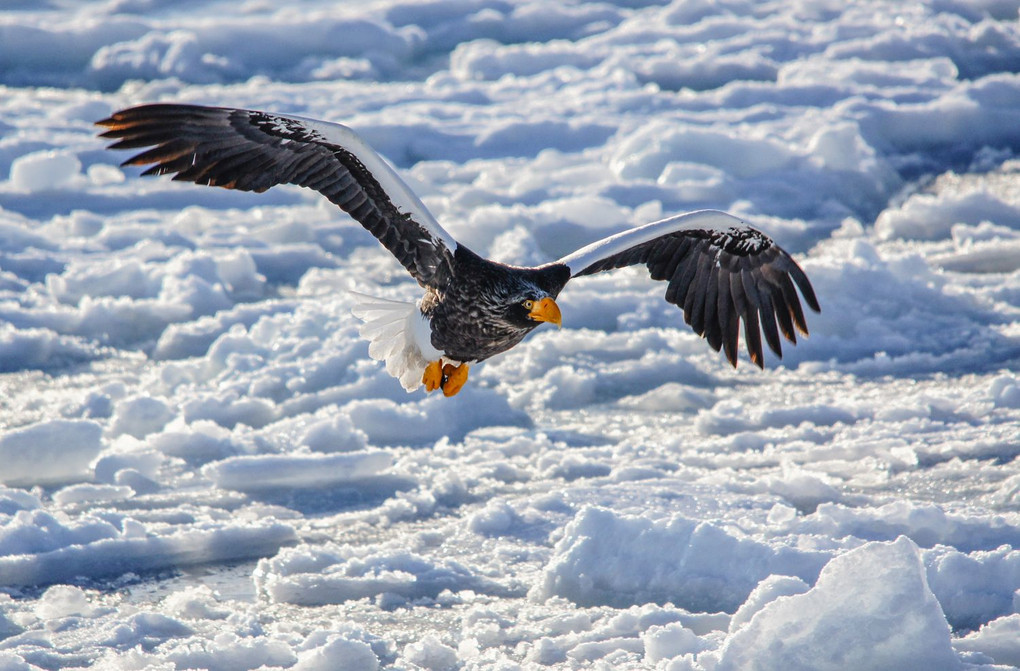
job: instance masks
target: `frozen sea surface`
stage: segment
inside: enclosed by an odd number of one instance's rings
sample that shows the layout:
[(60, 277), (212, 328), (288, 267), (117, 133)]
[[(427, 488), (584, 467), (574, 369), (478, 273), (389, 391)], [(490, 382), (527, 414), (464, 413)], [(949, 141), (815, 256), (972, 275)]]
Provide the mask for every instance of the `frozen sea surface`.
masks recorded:
[[(1020, 666), (1020, 38), (1019, 0), (563, 2), (467, 0), (273, 3), (115, 0), (79, 2), (8, 2), (0, 12), (0, 669), (559, 669), (766, 670), (1004, 669)], [(810, 317), (811, 335), (760, 371), (746, 361), (735, 371), (692, 333), (641, 270), (576, 280), (561, 297), (565, 328), (539, 330), (516, 349), (474, 368), (467, 388), (452, 400), (407, 393), (366, 352), (348, 290), (412, 300), (419, 288), (370, 235), (315, 194), (287, 188), (247, 194), (140, 178), (96, 138), (93, 122), (124, 106), (161, 100), (250, 107), (345, 122), (393, 162), (452, 234), (478, 252), (516, 264), (545, 262), (599, 237), (678, 212), (708, 207), (728, 210), (764, 229), (795, 255), (813, 281), (824, 311)]]

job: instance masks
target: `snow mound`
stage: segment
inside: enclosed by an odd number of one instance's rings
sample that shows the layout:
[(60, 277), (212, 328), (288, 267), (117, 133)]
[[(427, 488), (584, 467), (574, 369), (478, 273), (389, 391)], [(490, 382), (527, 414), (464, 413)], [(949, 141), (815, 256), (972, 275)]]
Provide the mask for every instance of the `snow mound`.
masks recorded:
[(322, 547), (300, 546), (285, 549), (273, 558), (261, 560), (253, 575), (257, 589), (271, 601), (309, 606), (340, 603), (365, 598), (375, 599), (382, 605), (397, 605), (406, 601), (434, 599), (443, 591), (458, 592), (466, 590), (486, 594), (507, 594), (507, 588), (454, 561), (433, 561), (406, 550), (385, 550), (380, 548), (327, 545)]
[(379, 660), (370, 645), (362, 641), (334, 636), (327, 643), (303, 652), (299, 654), (297, 663), (290, 668), (294, 671), (333, 671), (337, 668), (352, 671), (376, 671), (379, 667)]
[(891, 669), (959, 669), (961, 665), (950, 643), (950, 629), (934, 596), (928, 587), (918, 548), (905, 537), (889, 543), (870, 543), (832, 559), (821, 572), (814, 587), (806, 593), (776, 598), (727, 639), (720, 651), (717, 671), (740, 670), (794, 669), (841, 670), (849, 668), (877, 671)]
[(954, 648), (961, 651), (986, 655), (993, 660), (995, 664), (1006, 665), (1013, 667), (1020, 667), (1020, 614), (1011, 614), (995, 620), (975, 631), (954, 642)]
[(543, 574), (542, 582), (531, 592), (537, 599), (561, 596), (581, 605), (604, 604), (618, 606), (649, 602), (670, 602), (692, 610), (712, 612), (721, 610), (732, 612), (743, 603), (757, 584), (772, 573), (794, 575), (812, 582), (827, 559), (826, 555), (781, 547), (774, 548), (756, 540), (736, 536), (716, 525), (679, 516), (660, 521), (618, 514), (606, 509), (589, 507), (582, 510), (566, 527)]
[(40, 193), (51, 192), (76, 186), (81, 177), (82, 164), (76, 155), (67, 152), (48, 150), (40, 152), (36, 152), (19, 157), (12, 162), (10, 170), (10, 182), (15, 190), (27, 193)]
[(1004, 518), (986, 519), (963, 514), (950, 514), (938, 505), (926, 505), (905, 501), (897, 501), (881, 506), (865, 509), (854, 508), (838, 504), (826, 503), (820, 504), (814, 513), (799, 520), (796, 526), (798, 532), (816, 534), (822, 533), (836, 537), (850, 536), (870, 540), (891, 540), (903, 535), (922, 547), (931, 547), (937, 544), (947, 545), (962, 550), (992, 550), (1003, 544), (1020, 545), (1020, 526), (1008, 523)]
[(0, 584), (11, 586), (27, 586), (71, 582), (84, 576), (92, 578), (115, 577), (129, 572), (144, 573), (162, 569), (260, 557), (275, 553), (281, 546), (295, 542), (293, 527), (271, 520), (255, 523), (217, 524), (213, 523), (197, 524), (178, 530), (164, 530), (125, 518), (119, 528), (107, 521), (92, 517), (85, 517), (77, 521), (65, 522), (43, 511), (20, 511), (0, 525)]
[(392, 454), (382, 451), (368, 451), (328, 455), (266, 455), (233, 457), (206, 465), (202, 472), (221, 488), (239, 491), (253, 491), (286, 487), (297, 488), (314, 488), (347, 483), (357, 483), (381, 474), (392, 464)]
[(342, 408), (349, 416), (354, 427), (366, 434), (370, 443), (378, 445), (414, 445), (431, 444), (443, 438), (458, 441), (475, 429), (493, 426), (528, 426), (531, 422), (526, 414), (512, 408), (505, 397), (491, 390), (468, 384), (451, 403), (443, 397), (434, 396), (415, 402), (399, 404), (386, 398), (367, 401), (353, 401)]
[(0, 475), (0, 482), (11, 484), (50, 484), (84, 479), (90, 475), (89, 465), (103, 447), (102, 426), (96, 422), (87, 420), (50, 420), (0, 434), (0, 461), (3, 465)]

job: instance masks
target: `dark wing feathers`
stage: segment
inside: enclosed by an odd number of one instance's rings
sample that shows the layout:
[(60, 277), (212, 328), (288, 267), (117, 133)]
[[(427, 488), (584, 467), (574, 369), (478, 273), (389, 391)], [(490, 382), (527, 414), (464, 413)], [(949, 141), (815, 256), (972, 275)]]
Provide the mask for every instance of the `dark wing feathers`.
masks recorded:
[[(172, 179), (260, 193), (278, 184), (294, 184), (318, 191), (372, 232), (421, 284), (441, 288), (453, 277), (454, 252), (459, 247), (399, 177), (358, 135), (341, 125), (247, 110), (158, 103), (124, 110), (98, 123), (108, 129), (102, 136), (116, 140), (110, 149), (145, 149), (123, 163), (150, 167), (142, 174), (174, 174)], [(768, 237), (724, 212), (700, 211), (666, 219), (598, 241), (550, 265), (568, 268), (571, 278), (633, 265), (646, 265), (653, 279), (667, 282), (665, 299), (683, 309), (685, 321), (736, 366), (740, 324), (743, 320), (745, 345), (753, 363), (764, 367), (762, 340), (781, 358), (781, 335), (796, 344), (796, 332), (809, 333), (797, 290), (811, 309), (820, 310), (809, 280), (797, 263)]]
[(691, 215), (694, 222), (699, 218), (712, 225), (698, 227), (680, 217), (649, 225), (643, 234), (639, 229), (596, 243), (561, 260), (576, 277), (633, 265), (646, 265), (653, 279), (667, 282), (665, 299), (683, 310), (685, 321), (717, 351), (722, 350), (731, 364), (736, 367), (740, 321), (744, 322), (744, 339), (751, 361), (764, 368), (762, 337), (777, 356), (782, 357), (781, 335), (795, 344), (797, 331), (807, 335), (808, 329), (798, 290), (811, 310), (821, 311), (808, 277), (791, 257), (764, 234), (722, 213), (701, 212)]
[(441, 287), (451, 278), (455, 243), (394, 172), (350, 129), (332, 124), (247, 110), (157, 103), (123, 110), (97, 123), (109, 129), (101, 136), (116, 140), (109, 149), (147, 149), (123, 162), (127, 165), (150, 166), (143, 175), (173, 174), (173, 179), (245, 191), (262, 192), (278, 184), (292, 184), (316, 190), (353, 217), (381, 241), (421, 284)]

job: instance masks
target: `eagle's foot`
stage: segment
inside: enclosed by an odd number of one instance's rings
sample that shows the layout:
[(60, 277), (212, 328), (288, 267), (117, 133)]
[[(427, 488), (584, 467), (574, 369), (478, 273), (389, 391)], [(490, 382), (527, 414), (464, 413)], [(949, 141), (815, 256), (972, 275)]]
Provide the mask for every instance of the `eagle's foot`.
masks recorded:
[(445, 396), (450, 397), (456, 395), (461, 389), (467, 381), (469, 366), (465, 362), (456, 366), (452, 364), (446, 364), (442, 370), (444, 381), (443, 379), (442, 388)]
[(441, 360), (436, 360), (428, 364), (425, 369), (422, 379), (422, 383), (424, 384), (426, 391), (430, 393), (443, 386), (444, 374)]

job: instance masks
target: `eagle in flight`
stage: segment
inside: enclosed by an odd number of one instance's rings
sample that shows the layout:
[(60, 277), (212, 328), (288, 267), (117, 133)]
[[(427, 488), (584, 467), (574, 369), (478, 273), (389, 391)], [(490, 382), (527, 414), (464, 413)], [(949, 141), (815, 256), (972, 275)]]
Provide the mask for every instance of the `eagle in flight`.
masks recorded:
[(173, 173), (172, 179), (259, 193), (279, 184), (292, 184), (316, 190), (366, 228), (389, 250), (425, 290), (421, 300), (409, 303), (358, 295), (354, 314), (364, 321), (360, 333), (371, 341), (369, 355), (386, 362), (386, 369), (410, 392), (423, 384), (429, 393), (440, 388), (447, 397), (456, 394), (467, 381), (469, 365), (512, 348), (543, 321), (561, 325), (561, 313), (555, 299), (572, 278), (633, 265), (646, 265), (652, 279), (667, 282), (665, 300), (681, 308), (686, 322), (736, 367), (740, 320), (750, 360), (764, 368), (762, 340), (781, 358), (780, 333), (795, 344), (797, 330), (807, 335), (807, 326), (797, 289), (812, 310), (820, 310), (810, 282), (798, 264), (766, 235), (725, 212), (706, 210), (670, 217), (599, 240), (544, 266), (517, 267), (486, 260), (455, 240), (440, 224), (398, 174), (353, 130), (338, 124), (260, 111), (178, 104), (150, 104), (122, 110), (96, 124), (107, 128), (100, 136), (116, 140), (109, 149), (144, 149), (122, 165), (151, 165), (142, 175)]

